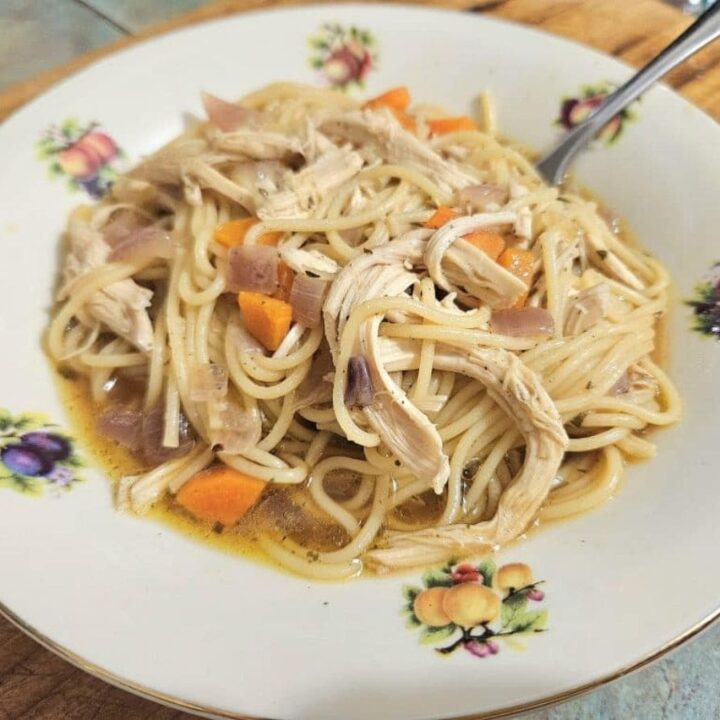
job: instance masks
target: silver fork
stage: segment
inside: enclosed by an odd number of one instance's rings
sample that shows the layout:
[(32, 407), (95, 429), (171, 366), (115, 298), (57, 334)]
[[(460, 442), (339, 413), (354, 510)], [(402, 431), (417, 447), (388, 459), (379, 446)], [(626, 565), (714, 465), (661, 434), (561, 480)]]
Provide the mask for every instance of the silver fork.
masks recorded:
[(707, 10), (682, 34), (627, 82), (607, 96), (591, 115), (572, 130), (549, 152), (536, 165), (538, 171), (549, 184), (556, 185), (561, 184), (573, 160), (595, 137), (602, 128), (617, 114), (649, 88), (654, 83), (678, 65), (720, 36), (720, 0)]

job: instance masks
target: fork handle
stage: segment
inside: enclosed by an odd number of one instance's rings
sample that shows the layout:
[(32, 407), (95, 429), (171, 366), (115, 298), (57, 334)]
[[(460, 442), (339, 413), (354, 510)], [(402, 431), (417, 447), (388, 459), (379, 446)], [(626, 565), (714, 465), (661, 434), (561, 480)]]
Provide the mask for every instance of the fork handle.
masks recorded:
[(557, 147), (538, 164), (541, 174), (554, 184), (561, 182), (571, 162), (577, 153), (584, 148), (615, 115), (636, 99), (654, 83), (678, 65), (720, 36), (720, 0), (716, 4), (708, 9), (683, 33), (629, 80), (610, 94), (606, 98), (587, 119), (571, 131)]

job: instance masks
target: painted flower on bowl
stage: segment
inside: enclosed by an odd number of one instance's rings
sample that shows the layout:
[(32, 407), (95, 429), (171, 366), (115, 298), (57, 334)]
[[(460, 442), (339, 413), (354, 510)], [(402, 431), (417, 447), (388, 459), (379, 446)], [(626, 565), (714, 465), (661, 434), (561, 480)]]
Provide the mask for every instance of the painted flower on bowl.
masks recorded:
[(693, 308), (694, 318), (694, 329), (702, 334), (720, 339), (720, 262), (716, 262), (712, 267), (706, 279), (695, 287), (695, 297), (687, 303)]
[(26, 414), (15, 416), (6, 410), (0, 408), (0, 487), (6, 486), (25, 493), (39, 494), (44, 487), (68, 488), (80, 479), (77, 474), (77, 470), (82, 464), (75, 453), (71, 440), (40, 415)]
[(35, 145), (38, 157), (48, 163), (49, 170), (51, 177), (66, 177), (70, 190), (83, 189), (93, 198), (101, 197), (109, 189), (118, 172), (111, 164), (123, 155), (115, 141), (95, 123), (84, 125), (72, 118), (66, 120), (58, 126), (52, 125)]
[(311, 67), (318, 69), (329, 84), (344, 89), (354, 86), (362, 87), (366, 76), (377, 62), (376, 41), (369, 31), (352, 27), (346, 28), (338, 24), (328, 24), (322, 26), (320, 30), (307, 39), (312, 51), (309, 60)]
[[(582, 87), (579, 95), (574, 97), (567, 97), (562, 100), (559, 116), (555, 123), (567, 130), (571, 130), (585, 120), (604, 100), (613, 89), (611, 83), (601, 83), (596, 85), (587, 85)], [(606, 145), (611, 145), (619, 139), (627, 123), (637, 118), (634, 112), (634, 103), (623, 110), (604, 126), (597, 138), (601, 142)]]
[(543, 602), (545, 595), (537, 586), (544, 582), (534, 580), (532, 569), (525, 563), (510, 563), (497, 568), (493, 560), (487, 559), (478, 564), (451, 562), (441, 568), (428, 571), (422, 577), (423, 587), (405, 586), (404, 591), (406, 602), (401, 611), (407, 618), (407, 628), (421, 628), (420, 643), (427, 644), (449, 643), (436, 648), (437, 653), (448, 654), (461, 647), (474, 657), (483, 658), (499, 654), (501, 642), (512, 637), (517, 647), (517, 637), (546, 631), (548, 614), (546, 609), (535, 609), (529, 604)]

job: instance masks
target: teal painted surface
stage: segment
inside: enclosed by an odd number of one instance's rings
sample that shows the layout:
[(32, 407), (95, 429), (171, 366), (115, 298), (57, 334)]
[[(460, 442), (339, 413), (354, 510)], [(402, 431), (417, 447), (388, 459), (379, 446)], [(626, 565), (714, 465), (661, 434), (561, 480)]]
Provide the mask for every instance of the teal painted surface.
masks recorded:
[[(85, 0), (96, 12), (73, 0), (0, 0), (0, 89), (121, 36), (124, 29), (133, 34), (149, 24), (168, 19), (184, 11), (206, 4), (206, 0)], [(581, 697), (558, 706), (524, 715), (527, 720), (708, 720), (720, 718), (720, 625), (716, 625), (668, 656), (631, 675)]]
[(208, 4), (207, 0), (86, 0), (89, 4), (127, 30), (134, 33), (151, 24), (161, 22), (183, 12)]
[(715, 624), (698, 637), (686, 643), (666, 657), (631, 675), (578, 698), (546, 710), (533, 712), (522, 717), (529, 720), (714, 720), (720, 717), (720, 624)]
[(68, 61), (77, 56), (122, 36), (122, 32), (96, 13), (73, 0), (0, 0), (0, 89), (29, 78), (38, 73)]

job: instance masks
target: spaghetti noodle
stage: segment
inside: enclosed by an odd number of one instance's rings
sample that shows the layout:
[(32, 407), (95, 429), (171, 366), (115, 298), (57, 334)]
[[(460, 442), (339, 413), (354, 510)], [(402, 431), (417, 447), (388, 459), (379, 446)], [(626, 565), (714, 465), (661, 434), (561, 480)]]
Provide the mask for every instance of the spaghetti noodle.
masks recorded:
[[(494, 126), (472, 129), (469, 119), (443, 118), (436, 107), (408, 107), (408, 94), (392, 91), (365, 106), (339, 93), (276, 83), (232, 105), (206, 95), (208, 118), (124, 175), (100, 203), (75, 210), (68, 225), (64, 280), (46, 340), (51, 358), (85, 377), (100, 414), (99, 431), (128, 446), (148, 466), (146, 474), (122, 478), (117, 488), (119, 506), (141, 513), (166, 496), (200, 519), (251, 528), (266, 554), (296, 572), (316, 578), (347, 578), (365, 567), (386, 571), (494, 549), (519, 536), (535, 519), (558, 519), (600, 506), (616, 489), (626, 460), (650, 458), (656, 450), (644, 432), (679, 419), (678, 392), (653, 359), (658, 321), (667, 310), (668, 273), (656, 260), (632, 246), (590, 199), (545, 185), (523, 153), (496, 137)], [(259, 496), (249, 495), (242, 478), (254, 480)]]

